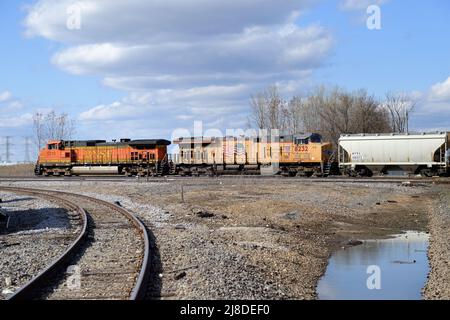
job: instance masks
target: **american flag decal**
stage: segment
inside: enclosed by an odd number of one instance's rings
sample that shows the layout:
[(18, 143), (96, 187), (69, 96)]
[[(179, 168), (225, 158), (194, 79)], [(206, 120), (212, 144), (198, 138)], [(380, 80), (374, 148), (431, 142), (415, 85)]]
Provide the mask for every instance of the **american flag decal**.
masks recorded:
[(235, 152), (235, 147), (234, 145), (230, 145), (226, 143), (224, 143), (223, 146), (223, 153), (225, 157), (230, 157), (234, 156)]
[(245, 145), (243, 143), (239, 143), (237, 144), (236, 145), (236, 155), (239, 156), (245, 156), (246, 152), (245, 151)]

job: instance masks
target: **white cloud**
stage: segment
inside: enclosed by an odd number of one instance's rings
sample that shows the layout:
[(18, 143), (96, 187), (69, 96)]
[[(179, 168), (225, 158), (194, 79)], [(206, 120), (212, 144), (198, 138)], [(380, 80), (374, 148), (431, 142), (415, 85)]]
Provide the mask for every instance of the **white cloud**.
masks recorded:
[(3, 114), (10, 111), (17, 111), (23, 107), (23, 106), (22, 102), (15, 98), (11, 92), (10, 91), (6, 91), (2, 93), (0, 93), (0, 109)]
[[(14, 94), (10, 91), (0, 92), (0, 137), (10, 136), (17, 139), (17, 136), (29, 135), (32, 127), (32, 114), (30, 110), (26, 108), (24, 102), (14, 96)], [(15, 153), (14, 149), (12, 152)], [(23, 151), (21, 149), (20, 153)]]
[(418, 92), (413, 93), (413, 99), (417, 102), (417, 106), (414, 112), (414, 117), (418, 127), (423, 128), (429, 127), (431, 128), (439, 126), (442, 127), (449, 126), (448, 120), (450, 116), (450, 77), (446, 80), (432, 85), (429, 89), (422, 93)]
[(161, 78), (165, 79), (170, 78), (173, 84), (177, 82), (177, 78), (188, 75), (207, 78), (203, 82), (208, 83), (210, 74), (221, 74), (223, 78), (244, 71), (248, 73), (266, 75), (270, 73), (282, 74), (294, 70), (305, 70), (319, 67), (329, 52), (333, 44), (331, 36), (321, 26), (313, 26), (306, 28), (300, 28), (295, 26), (289, 34), (280, 35), (278, 28), (258, 27), (245, 30), (238, 34), (217, 37), (212, 36), (208, 41), (167, 43), (144, 43), (132, 45), (113, 43), (86, 45), (71, 47), (56, 54), (53, 59), (54, 63), (62, 69), (74, 73), (98, 74), (105, 75), (110, 79), (126, 77), (154, 77), (154, 82)]
[(12, 98), (12, 94), (8, 91), (7, 91), (0, 93), (0, 102), (5, 102), (11, 99)]
[(430, 100), (439, 102), (445, 101), (450, 102), (450, 77), (443, 82), (438, 83), (432, 86), (430, 91), (430, 95), (429, 96)]
[(145, 95), (141, 96), (133, 95), (132, 97), (126, 98), (121, 101), (117, 101), (107, 105), (100, 105), (95, 107), (80, 114), (79, 119), (83, 121), (113, 120), (121, 120), (133, 118), (143, 116), (146, 112), (150, 111), (149, 107), (151, 106), (149, 99), (149, 97)]
[(180, 125), (184, 121), (203, 120), (209, 123), (242, 124), (247, 115), (249, 95), (274, 83), (284, 86), (283, 90), (295, 91), (309, 82), (309, 78), (313, 71), (322, 66), (333, 48), (334, 40), (330, 32), (318, 24), (301, 27), (297, 24), (301, 12), (305, 11), (319, 0), (242, 0), (238, 1), (216, 0), (129, 0), (79, 0), (81, 11), (81, 30), (70, 30), (66, 27), (68, 7), (73, 4), (72, 0), (40, 0), (28, 8), (28, 14), (24, 22), (26, 35), (38, 36), (62, 43), (64, 48), (53, 56), (52, 62), (61, 69), (74, 74), (89, 74), (102, 76), (104, 85), (127, 92), (128, 96), (118, 101), (104, 103), (81, 113), (79, 119), (85, 122), (117, 121), (127, 119), (143, 119), (166, 118), (155, 125)]
[(32, 121), (32, 114), (28, 113), (19, 116), (15, 115), (8, 116), (4, 116), (0, 118), (0, 129), (2, 129), (7, 128), (7, 129), (24, 127), (27, 126), (31, 125)]
[[(237, 1), (215, 0), (148, 0), (84, 0), (77, 1), (69, 0), (39, 0), (33, 5), (28, 7), (28, 14), (24, 22), (26, 29), (26, 34), (30, 36), (40, 36), (60, 42), (85, 43), (123, 42), (134, 43), (144, 40), (153, 42), (185, 40), (189, 38), (199, 38), (208, 37), (212, 34), (229, 34), (238, 33), (250, 26), (283, 24), (287, 20), (318, 0), (243, 0)], [(81, 9), (81, 29), (76, 31), (67, 29), (68, 11), (75, 3)]]
[(348, 11), (356, 11), (365, 10), (371, 5), (382, 5), (388, 2), (390, 0), (341, 0), (339, 6), (341, 10)]

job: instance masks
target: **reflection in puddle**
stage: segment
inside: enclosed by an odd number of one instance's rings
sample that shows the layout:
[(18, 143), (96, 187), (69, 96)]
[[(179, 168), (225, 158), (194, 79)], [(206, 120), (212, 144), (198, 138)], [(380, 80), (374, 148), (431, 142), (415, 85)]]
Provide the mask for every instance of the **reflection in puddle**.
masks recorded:
[[(417, 300), (422, 299), (421, 290), (425, 285), (429, 271), (429, 267), (427, 254), (429, 237), (426, 233), (409, 232), (393, 239), (364, 241), (364, 245), (340, 250), (333, 254), (329, 262), (326, 273), (319, 282), (317, 289), (318, 298), (324, 300), (377, 300), (381, 299), (392, 300)], [(369, 278), (376, 275), (367, 272), (370, 266), (378, 266), (380, 271), (380, 278), (381, 289), (369, 289), (367, 283)]]

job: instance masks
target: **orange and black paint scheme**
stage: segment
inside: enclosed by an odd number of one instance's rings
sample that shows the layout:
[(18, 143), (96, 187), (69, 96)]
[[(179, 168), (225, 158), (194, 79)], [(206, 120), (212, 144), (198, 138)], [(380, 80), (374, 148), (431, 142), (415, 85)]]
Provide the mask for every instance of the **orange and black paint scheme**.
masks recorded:
[(155, 176), (169, 174), (171, 166), (167, 151), (167, 146), (171, 144), (169, 140), (157, 139), (135, 140), (126, 139), (122, 139), (118, 142), (107, 142), (103, 140), (75, 141), (49, 141), (45, 148), (40, 151), (35, 170), (35, 175), (41, 175), (68, 176), (86, 173), (100, 173), (104, 172), (127, 175), (129, 176), (138, 175), (142, 176), (149, 175)]

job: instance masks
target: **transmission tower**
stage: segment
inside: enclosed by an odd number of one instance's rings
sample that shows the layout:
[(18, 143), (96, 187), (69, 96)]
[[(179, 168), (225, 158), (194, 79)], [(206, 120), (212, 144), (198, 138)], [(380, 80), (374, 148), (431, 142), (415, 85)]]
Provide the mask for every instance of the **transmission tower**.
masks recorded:
[(25, 142), (24, 149), (25, 147), (24, 153), (25, 151), (24, 157), (24, 161), (25, 163), (29, 163), (31, 161), (30, 154), (30, 142), (31, 138), (27, 136), (26, 138), (25, 136)]
[(11, 157), (13, 154), (11, 152), (11, 147), (14, 145), (11, 142), (12, 137), (10, 136), (6, 136), (5, 139), (5, 157), (6, 163), (10, 163), (11, 161)]

